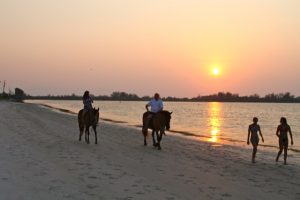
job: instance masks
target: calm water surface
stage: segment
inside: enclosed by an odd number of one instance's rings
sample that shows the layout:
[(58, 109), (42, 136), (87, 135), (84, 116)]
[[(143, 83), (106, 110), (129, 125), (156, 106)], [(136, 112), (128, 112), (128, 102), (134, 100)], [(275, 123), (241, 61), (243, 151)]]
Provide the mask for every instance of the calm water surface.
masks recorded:
[[(264, 145), (278, 146), (278, 140), (275, 134), (281, 116), (287, 117), (289, 123), (292, 129), (295, 144), (292, 149), (300, 151), (300, 142), (299, 138), (300, 128), (300, 104), (284, 104), (262, 103), (220, 103), (214, 102), (206, 103), (184, 102), (164, 102), (165, 109), (173, 112), (171, 124), (171, 131), (189, 133), (197, 136), (194, 138), (218, 144), (225, 144), (232, 143), (244, 146), (246, 142), (248, 125), (251, 123), (254, 116), (258, 117), (259, 121), (265, 141)], [(141, 118), (144, 111), (146, 102), (126, 101), (95, 101), (93, 105), (100, 108), (100, 116), (103, 118), (126, 122), (127, 124), (136, 126), (142, 124)], [(35, 100), (26, 102), (41, 104), (46, 104), (54, 107), (66, 109), (77, 113), (82, 107), (82, 101), (65, 101)]]

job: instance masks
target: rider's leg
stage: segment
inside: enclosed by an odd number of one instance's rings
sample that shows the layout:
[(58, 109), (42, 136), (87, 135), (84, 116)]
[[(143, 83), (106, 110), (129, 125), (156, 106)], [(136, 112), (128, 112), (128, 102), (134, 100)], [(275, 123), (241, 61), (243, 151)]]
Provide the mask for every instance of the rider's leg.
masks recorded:
[(146, 134), (148, 131), (149, 125), (151, 120), (153, 116), (153, 114), (149, 113), (146, 118), (146, 122), (144, 126), (144, 130), (143, 130)]

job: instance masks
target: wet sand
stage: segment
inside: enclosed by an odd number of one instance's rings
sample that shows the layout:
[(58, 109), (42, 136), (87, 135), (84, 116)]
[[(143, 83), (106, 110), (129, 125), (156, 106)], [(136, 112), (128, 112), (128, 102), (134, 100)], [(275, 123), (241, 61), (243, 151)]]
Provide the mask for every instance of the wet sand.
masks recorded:
[(23, 104), (0, 101), (0, 131), (1, 135), (0, 144), (0, 199), (124, 199), (257, 199), (300, 199), (300, 177), (298, 161), (292, 157), (288, 157), (288, 165), (284, 166), (281, 158), (280, 162), (275, 163), (276, 150), (272, 153), (260, 148), (257, 157), (257, 163), (251, 164), (251, 147), (247, 149), (229, 146), (220, 146), (168, 134), (162, 141), (162, 152), (150, 146), (151, 138), (149, 138), (149, 146), (144, 146), (140, 129), (116, 123), (101, 120), (98, 129), (98, 137), (99, 143), (95, 146), (93, 132), (90, 137), (91, 145), (78, 140), (78, 128), (76, 115), (55, 112), (49, 108), (31, 104)]

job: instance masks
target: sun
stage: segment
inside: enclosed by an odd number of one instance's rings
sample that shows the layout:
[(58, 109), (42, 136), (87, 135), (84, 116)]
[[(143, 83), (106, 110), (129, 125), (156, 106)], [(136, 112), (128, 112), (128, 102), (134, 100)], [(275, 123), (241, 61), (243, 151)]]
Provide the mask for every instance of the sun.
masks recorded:
[(212, 74), (215, 76), (218, 76), (220, 73), (220, 69), (218, 67), (214, 67), (212, 70)]

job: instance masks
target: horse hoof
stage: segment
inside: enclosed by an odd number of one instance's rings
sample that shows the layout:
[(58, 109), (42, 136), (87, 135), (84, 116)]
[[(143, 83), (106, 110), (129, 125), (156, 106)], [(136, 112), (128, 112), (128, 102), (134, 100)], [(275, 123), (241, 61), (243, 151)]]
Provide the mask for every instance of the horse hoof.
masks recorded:
[(144, 146), (147, 146), (147, 143), (144, 143)]
[(158, 143), (153, 143), (153, 146), (156, 147), (158, 146)]
[(161, 148), (162, 147), (158, 146), (158, 150), (161, 150)]

